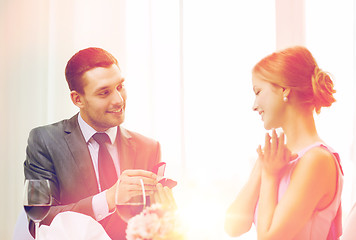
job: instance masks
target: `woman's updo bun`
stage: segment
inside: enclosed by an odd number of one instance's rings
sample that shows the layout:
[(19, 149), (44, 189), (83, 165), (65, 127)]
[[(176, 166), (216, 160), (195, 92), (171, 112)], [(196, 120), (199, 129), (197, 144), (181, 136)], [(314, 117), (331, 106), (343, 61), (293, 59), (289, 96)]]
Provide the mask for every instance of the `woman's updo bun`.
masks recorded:
[(333, 89), (334, 85), (332, 80), (329, 74), (320, 69), (320, 68), (316, 66), (314, 70), (314, 74), (312, 76), (311, 81), (313, 89), (314, 97), (314, 104), (316, 113), (320, 113), (321, 107), (327, 107), (331, 106), (332, 103), (336, 101), (333, 95), (336, 91)]
[(290, 95), (303, 107), (314, 109), (316, 113), (320, 113), (321, 107), (329, 107), (335, 100), (333, 96), (335, 92), (333, 83), (329, 74), (321, 70), (309, 50), (301, 46), (295, 46), (271, 54), (264, 58), (253, 67), (253, 74), (260, 77), (262, 79), (282, 87), (291, 89)]

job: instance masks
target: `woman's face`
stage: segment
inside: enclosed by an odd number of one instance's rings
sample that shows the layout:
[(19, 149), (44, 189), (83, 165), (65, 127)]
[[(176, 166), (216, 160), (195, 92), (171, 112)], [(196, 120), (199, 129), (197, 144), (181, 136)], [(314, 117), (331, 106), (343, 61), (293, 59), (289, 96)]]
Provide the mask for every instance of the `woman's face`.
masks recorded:
[(285, 114), (286, 103), (283, 100), (283, 88), (273, 84), (258, 77), (254, 75), (252, 78), (253, 90), (255, 94), (255, 99), (253, 107), (253, 110), (258, 112), (260, 115), (264, 124), (265, 129), (268, 130), (274, 128), (278, 128), (282, 126), (283, 121)]

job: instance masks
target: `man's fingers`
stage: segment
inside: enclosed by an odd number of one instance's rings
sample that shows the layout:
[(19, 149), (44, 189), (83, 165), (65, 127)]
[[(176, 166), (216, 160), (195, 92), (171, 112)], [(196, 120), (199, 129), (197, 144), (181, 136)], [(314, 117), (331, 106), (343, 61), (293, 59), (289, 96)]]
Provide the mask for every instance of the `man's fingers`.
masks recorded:
[(147, 176), (129, 175), (125, 174), (120, 176), (120, 180), (122, 184), (140, 185), (141, 185), (140, 179), (141, 180), (142, 180), (145, 186), (148, 185), (155, 186), (157, 183), (158, 182), (156, 178), (146, 177)]
[(130, 169), (123, 171), (122, 175), (126, 175), (130, 177), (143, 177), (155, 179), (157, 178), (157, 175), (152, 172), (146, 170), (138, 169)]
[(162, 202), (160, 196), (160, 194), (156, 191), (153, 196), (154, 196), (154, 202), (159, 203), (161, 203)]
[(144, 187), (145, 194), (148, 196), (153, 194), (156, 190), (156, 186), (157, 182), (156, 175), (147, 171), (143, 170), (125, 170), (120, 176), (118, 183), (117, 189), (117, 193), (119, 201), (124, 202), (128, 200), (133, 197), (143, 195), (142, 182)]
[(171, 205), (171, 207), (174, 207), (172, 208), (177, 209), (177, 206), (175, 200), (173, 196), (172, 189), (171, 189), (168, 187), (164, 187), (164, 189), (166, 193), (166, 195)]
[(173, 194), (171, 189), (167, 187), (163, 187), (161, 183), (158, 183), (156, 187), (157, 187), (157, 191), (155, 194), (155, 201), (160, 203), (165, 207), (171, 209), (177, 209), (177, 208)]

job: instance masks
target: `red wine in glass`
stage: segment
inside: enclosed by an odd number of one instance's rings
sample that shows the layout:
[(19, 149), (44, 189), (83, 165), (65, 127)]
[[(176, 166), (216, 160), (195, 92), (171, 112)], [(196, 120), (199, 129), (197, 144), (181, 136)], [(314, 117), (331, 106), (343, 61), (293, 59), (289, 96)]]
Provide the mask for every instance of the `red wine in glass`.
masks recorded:
[(144, 208), (144, 207), (143, 203), (124, 203), (126, 204), (122, 204), (116, 205), (117, 210), (122, 219), (127, 222), (129, 219), (140, 213), (141, 213)]
[(140, 178), (140, 183), (142, 194), (143, 195), (137, 195), (133, 196), (129, 199), (123, 201), (119, 199), (118, 191), (118, 187), (117, 186), (115, 197), (115, 201), (116, 209), (118, 214), (124, 221), (128, 222), (129, 219), (142, 212), (146, 205), (146, 200), (147, 200), (145, 192), (143, 180), (141, 179)]
[(28, 216), (35, 224), (35, 239), (38, 239), (38, 232), (40, 223), (47, 215), (50, 209), (52, 203), (52, 199), (50, 187), (49, 180), (43, 179), (25, 179), (24, 196), (24, 208)]
[(47, 215), (49, 211), (50, 207), (50, 205), (24, 205), (25, 212), (26, 212), (30, 219), (31, 219), (35, 222), (38, 221), (42, 221)]

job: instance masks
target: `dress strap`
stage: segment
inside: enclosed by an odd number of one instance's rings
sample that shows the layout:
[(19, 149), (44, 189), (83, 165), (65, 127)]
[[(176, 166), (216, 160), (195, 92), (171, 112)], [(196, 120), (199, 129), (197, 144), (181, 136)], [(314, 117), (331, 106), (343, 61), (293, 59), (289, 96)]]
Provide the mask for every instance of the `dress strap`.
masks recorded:
[(313, 144), (312, 144), (298, 152), (298, 157), (297, 159), (301, 158), (306, 152), (315, 147), (322, 147), (328, 151), (333, 155), (335, 159), (338, 164), (340, 170), (343, 176), (344, 174), (341, 164), (340, 159), (340, 158), (339, 154), (336, 152), (329, 146), (321, 142), (317, 142)]

